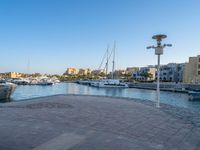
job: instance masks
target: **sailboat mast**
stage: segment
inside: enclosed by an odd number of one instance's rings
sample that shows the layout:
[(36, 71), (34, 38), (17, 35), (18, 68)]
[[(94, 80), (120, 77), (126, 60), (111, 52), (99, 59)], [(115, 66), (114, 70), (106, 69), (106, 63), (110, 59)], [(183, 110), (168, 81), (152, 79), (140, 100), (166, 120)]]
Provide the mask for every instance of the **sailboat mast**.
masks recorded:
[(114, 41), (113, 54), (113, 60), (112, 73), (112, 79), (114, 79), (114, 75), (115, 67), (115, 53), (116, 45), (116, 41)]
[(106, 77), (108, 74), (108, 68), (109, 56), (109, 44), (107, 47), (107, 55), (106, 68)]
[(27, 74), (30, 74), (30, 58), (28, 58), (27, 69)]

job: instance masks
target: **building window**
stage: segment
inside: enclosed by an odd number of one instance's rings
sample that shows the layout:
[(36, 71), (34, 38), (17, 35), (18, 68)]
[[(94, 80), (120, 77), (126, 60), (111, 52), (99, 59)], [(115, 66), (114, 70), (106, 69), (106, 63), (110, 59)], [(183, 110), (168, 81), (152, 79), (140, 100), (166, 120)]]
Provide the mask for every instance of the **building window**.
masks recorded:
[(199, 57), (199, 61), (200, 63), (200, 59)]
[(198, 75), (200, 75), (200, 71), (198, 71)]

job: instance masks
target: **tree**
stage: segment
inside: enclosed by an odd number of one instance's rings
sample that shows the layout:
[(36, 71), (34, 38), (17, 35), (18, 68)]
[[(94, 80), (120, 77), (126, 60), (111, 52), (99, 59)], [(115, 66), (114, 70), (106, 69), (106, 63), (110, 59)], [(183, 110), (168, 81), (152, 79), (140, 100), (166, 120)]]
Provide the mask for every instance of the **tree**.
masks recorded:
[(142, 75), (140, 76), (144, 77), (145, 81), (149, 80), (148, 79), (152, 80), (153, 76), (151, 73), (145, 72), (140, 74)]

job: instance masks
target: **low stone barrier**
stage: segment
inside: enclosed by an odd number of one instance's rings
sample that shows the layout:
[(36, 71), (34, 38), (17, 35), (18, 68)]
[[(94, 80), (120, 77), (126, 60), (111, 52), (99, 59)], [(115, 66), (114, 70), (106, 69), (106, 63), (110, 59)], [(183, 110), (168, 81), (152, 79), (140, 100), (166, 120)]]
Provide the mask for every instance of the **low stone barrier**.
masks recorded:
[[(200, 84), (193, 84), (177, 83), (160, 83), (160, 89), (163, 90), (178, 92), (186, 92), (194, 90), (200, 90)], [(157, 83), (153, 82), (155, 83), (130, 83), (129, 86), (131, 88), (136, 88), (149, 89), (153, 89), (153, 90), (157, 88)]]

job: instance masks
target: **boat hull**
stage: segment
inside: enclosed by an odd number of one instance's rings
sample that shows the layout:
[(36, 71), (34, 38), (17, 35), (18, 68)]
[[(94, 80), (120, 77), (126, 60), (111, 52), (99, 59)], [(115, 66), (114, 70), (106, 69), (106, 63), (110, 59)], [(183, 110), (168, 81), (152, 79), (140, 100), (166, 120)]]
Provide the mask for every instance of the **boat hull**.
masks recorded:
[(0, 100), (7, 99), (9, 99), (11, 95), (15, 90), (16, 89), (16, 85), (14, 84), (0, 84)]
[(190, 91), (189, 93), (188, 91), (189, 99), (190, 100), (200, 100), (200, 92)]
[(98, 87), (107, 88), (128, 88), (128, 85), (124, 84), (123, 85), (117, 84), (99, 84)]
[(118, 81), (120, 80), (114, 79), (108, 79), (104, 80), (101, 80), (93, 82), (91, 82), (91, 86), (103, 88), (128, 88), (129, 87), (128, 84)]

